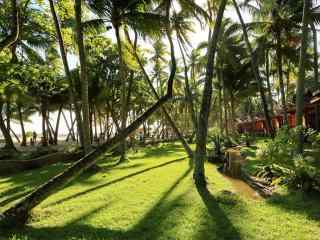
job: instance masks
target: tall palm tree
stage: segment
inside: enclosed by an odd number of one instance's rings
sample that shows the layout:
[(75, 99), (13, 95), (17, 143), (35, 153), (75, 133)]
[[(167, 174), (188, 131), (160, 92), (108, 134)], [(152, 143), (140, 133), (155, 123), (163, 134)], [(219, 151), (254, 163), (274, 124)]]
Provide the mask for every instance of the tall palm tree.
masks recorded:
[[(147, 7), (148, 1), (137, 0), (139, 1), (120, 2), (115, 0), (110, 0), (106, 1), (102, 0), (89, 0), (88, 3), (89, 7), (101, 18), (92, 20), (92, 23), (106, 23), (112, 26), (115, 32), (120, 60), (120, 67), (118, 76), (121, 82), (122, 89), (121, 90), (121, 128), (125, 129), (126, 126), (127, 114), (126, 100), (128, 99), (127, 94), (127, 84), (125, 72), (127, 68), (123, 56), (124, 52), (121, 36), (121, 30), (124, 28), (131, 28), (138, 32), (144, 33), (153, 33), (163, 26), (161, 22), (163, 19), (161, 15), (150, 12)], [(124, 139), (120, 147), (121, 153), (120, 162), (123, 162), (126, 158), (126, 140)]]
[(257, 82), (260, 93), (261, 100), (267, 125), (269, 131), (272, 137), (274, 136), (274, 131), (271, 118), (269, 113), (267, 100), (265, 94), (263, 86), (263, 83), (260, 74), (258, 65), (250, 42), (247, 30), (247, 28), (242, 17), (240, 10), (236, 2), (236, 0), (232, 0), (236, 11), (240, 21), (242, 28), (246, 45), (250, 55), (251, 61), (252, 70), (256, 81)]
[(87, 72), (86, 59), (84, 43), (83, 36), (82, 13), (82, 0), (75, 0), (75, 6), (74, 4), (75, 11), (76, 27), (76, 31), (78, 50), (79, 54), (80, 66), (80, 74), (81, 90), (82, 110), (83, 120), (82, 122), (83, 126), (82, 130), (83, 144), (85, 153), (89, 153), (91, 144), (90, 139), (90, 134), (89, 127), (90, 123), (89, 114), (89, 109), (88, 86), (88, 81)]
[(304, 97), (304, 93), (305, 73), (305, 68), (306, 66), (305, 61), (307, 48), (308, 34), (308, 30), (307, 28), (309, 19), (309, 15), (310, 1), (308, 0), (304, 0), (303, 10), (302, 27), (302, 39), (300, 51), (299, 66), (299, 73), (297, 82), (296, 95), (296, 124), (298, 127), (298, 150), (297, 148), (298, 153), (302, 154), (303, 152), (303, 141), (304, 143), (303, 135), (303, 131), (302, 127), (303, 121)]
[(170, 72), (167, 83), (167, 90), (166, 94), (150, 107), (139, 117), (123, 130), (115, 134), (116, 135), (98, 147), (73, 164), (63, 172), (54, 177), (47, 182), (36, 189), (25, 198), (1, 214), (0, 225), (12, 226), (23, 225), (26, 223), (30, 215), (31, 210), (38, 205), (48, 197), (60, 189), (96, 163), (98, 157), (102, 154), (115, 148), (125, 139), (132, 133), (155, 112), (173, 96), (173, 86), (176, 70), (174, 50), (174, 47), (170, 32), (167, 32), (167, 36), (170, 44), (171, 58), (172, 63)]
[[(166, 119), (181, 142), (187, 153), (191, 160), (193, 153), (191, 149), (185, 140), (177, 127), (175, 123), (169, 114), (165, 106), (162, 106), (161, 108), (164, 115)], [(152, 83), (152, 81), (146, 71), (141, 60), (138, 55), (137, 52), (136, 48), (133, 48), (133, 53), (142, 71), (144, 76), (148, 83), (149, 87), (150, 87), (153, 94), (156, 98), (158, 100), (159, 100), (161, 95), (157, 93), (157, 92)], [(158, 61), (163, 57), (159, 52), (158, 53), (159, 49), (162, 54), (164, 51), (163, 47), (162, 47), (158, 45), (158, 48), (156, 52), (157, 52), (158, 56), (154, 58), (158, 66), (156, 68), (157, 71), (155, 72), (159, 82), (160, 89), (160, 91), (162, 86), (161, 75), (161, 69), (160, 64)], [(126, 36), (128, 41), (132, 46), (132, 43), (129, 36), (129, 34), (126, 30)]]
[(228, 0), (222, 0), (220, 4), (215, 23), (215, 26), (209, 44), (207, 54), (208, 59), (206, 69), (205, 83), (203, 91), (203, 94), (200, 111), (198, 119), (198, 127), (196, 137), (196, 144), (195, 165), (193, 177), (197, 186), (204, 186), (206, 185), (204, 165), (204, 162), (206, 154), (206, 149), (208, 126), (208, 121), (210, 109), (212, 94), (212, 86), (213, 70), (215, 54), (219, 37), (220, 30), (224, 11)]
[(61, 28), (59, 22), (57, 13), (56, 13), (54, 5), (53, 0), (49, 0), (51, 14), (53, 19), (57, 37), (58, 43), (59, 43), (60, 53), (62, 60), (66, 77), (67, 77), (69, 84), (69, 94), (71, 103), (74, 105), (76, 117), (77, 127), (80, 139), (80, 143), (82, 147), (84, 147), (83, 136), (83, 128), (81, 114), (79, 105), (78, 105), (74, 91), (75, 91), (75, 88), (72, 76), (71, 75), (67, 58), (67, 55), (63, 38), (61, 31)]

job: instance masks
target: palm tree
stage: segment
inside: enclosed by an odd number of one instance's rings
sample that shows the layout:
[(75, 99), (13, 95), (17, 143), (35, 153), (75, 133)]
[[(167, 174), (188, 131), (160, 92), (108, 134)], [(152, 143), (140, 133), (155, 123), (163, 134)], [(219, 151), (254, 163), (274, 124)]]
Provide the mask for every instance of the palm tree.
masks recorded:
[(300, 51), (299, 68), (299, 73), (297, 82), (296, 95), (296, 124), (298, 128), (298, 150), (297, 148), (298, 153), (302, 154), (303, 152), (303, 141), (304, 143), (302, 124), (303, 124), (303, 120), (304, 98), (304, 93), (305, 71), (305, 61), (307, 48), (308, 32), (307, 25), (308, 27), (309, 15), (310, 1), (308, 0), (304, 0), (303, 10), (302, 27), (302, 39)]
[[(123, 56), (124, 51), (121, 36), (121, 28), (131, 28), (144, 34), (153, 32), (159, 30), (163, 24), (160, 22), (163, 20), (161, 16), (150, 12), (147, 9), (145, 1), (140, 0), (132, 2), (121, 2), (114, 0), (102, 1), (104, 0), (89, 0), (88, 4), (91, 9), (100, 16), (100, 19), (92, 20), (91, 23), (109, 23), (114, 29), (116, 37), (120, 61), (120, 67), (118, 76), (122, 84), (121, 95), (121, 128), (125, 129), (126, 126), (127, 114), (126, 100), (128, 99), (127, 94), (126, 78), (125, 77), (126, 65)], [(126, 141), (124, 139), (121, 145), (121, 153), (120, 162), (123, 162), (126, 158)], [(158, 26), (158, 29), (154, 28)]]
[(206, 147), (208, 127), (208, 121), (210, 109), (212, 93), (212, 86), (213, 70), (215, 53), (217, 46), (224, 11), (228, 0), (222, 0), (218, 11), (212, 36), (209, 43), (207, 54), (208, 59), (206, 69), (205, 83), (203, 91), (203, 94), (200, 111), (198, 119), (198, 127), (196, 137), (196, 144), (195, 167), (193, 176), (197, 186), (204, 186), (206, 185), (204, 165), (204, 162), (206, 154)]
[(114, 136), (98, 147), (73, 164), (64, 171), (51, 179), (46, 183), (42, 185), (22, 200), (1, 214), (0, 225), (15, 226), (20, 225), (24, 225), (29, 218), (31, 210), (38, 205), (48, 197), (60, 189), (96, 163), (98, 157), (104, 153), (113, 149), (117, 146), (132, 133), (155, 112), (173, 96), (173, 85), (175, 76), (176, 68), (174, 54), (174, 46), (171, 37), (170, 32), (167, 32), (167, 36), (170, 44), (171, 58), (172, 63), (170, 72), (167, 83), (167, 90), (166, 94), (150, 107), (139, 117), (123, 130), (119, 132)]
[(272, 137), (274, 136), (274, 130), (273, 128), (271, 119), (268, 108), (268, 104), (266, 98), (263, 86), (263, 83), (260, 74), (258, 65), (255, 58), (253, 50), (250, 43), (247, 31), (247, 28), (244, 22), (239, 8), (235, 0), (233, 0), (233, 4), (235, 8), (241, 24), (244, 36), (244, 39), (251, 58), (251, 65), (254, 76), (259, 88), (261, 100), (267, 125), (269, 131)]
[(80, 64), (80, 74), (81, 90), (82, 110), (83, 120), (82, 122), (83, 126), (82, 131), (83, 145), (85, 153), (89, 153), (91, 144), (90, 139), (90, 134), (89, 127), (90, 123), (89, 116), (89, 110), (88, 87), (88, 83), (87, 72), (86, 59), (84, 43), (83, 36), (82, 13), (82, 6), (81, 0), (75, 0), (75, 4), (74, 6), (75, 10), (76, 28), (76, 33)]
[(53, 18), (58, 42), (59, 43), (60, 51), (61, 56), (64, 68), (65, 74), (68, 80), (69, 84), (69, 94), (71, 103), (74, 105), (76, 117), (77, 127), (80, 138), (80, 143), (83, 148), (84, 148), (83, 135), (83, 128), (80, 110), (76, 98), (74, 91), (75, 89), (73, 80), (71, 75), (67, 58), (67, 55), (61, 30), (57, 14), (55, 10), (53, 0), (49, 0), (50, 7), (52, 18)]
[[(158, 85), (160, 88), (160, 94), (158, 94), (152, 83), (152, 82), (144, 67), (142, 62), (137, 53), (137, 52), (136, 48), (133, 48), (133, 53), (142, 71), (144, 76), (147, 81), (150, 88), (153, 94), (156, 98), (158, 101), (160, 98), (162, 84), (161, 77), (161, 73), (162, 71), (160, 65), (161, 65), (159, 61), (163, 58), (163, 55), (158, 53), (164, 53), (164, 48), (163, 48), (160, 43), (156, 44), (157, 49), (156, 52), (156, 57), (155, 55), (154, 59), (156, 62), (156, 71), (155, 71), (158, 83)], [(161, 107), (161, 108), (167, 121), (168, 121), (170, 125), (185, 149), (187, 153), (191, 160), (193, 153), (191, 149), (185, 140), (177, 127), (175, 123), (164, 106)], [(126, 36), (128, 41), (131, 45), (132, 47), (132, 43), (129, 36), (129, 34), (126, 30)]]

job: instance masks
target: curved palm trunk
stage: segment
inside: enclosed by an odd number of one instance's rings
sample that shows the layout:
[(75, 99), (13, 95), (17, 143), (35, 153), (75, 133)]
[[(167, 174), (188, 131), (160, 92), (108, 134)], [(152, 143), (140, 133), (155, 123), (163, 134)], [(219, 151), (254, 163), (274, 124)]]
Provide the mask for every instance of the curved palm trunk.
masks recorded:
[(298, 128), (298, 147), (297, 149), (298, 153), (302, 154), (303, 152), (304, 143), (303, 130), (303, 119), (304, 99), (304, 95), (305, 73), (305, 63), (307, 47), (308, 35), (308, 30), (307, 28), (309, 16), (308, 17), (309, 6), (309, 2), (308, 0), (304, 0), (303, 14), (303, 18), (302, 23), (303, 21), (302, 30), (302, 41), (300, 50), (299, 65), (299, 71), (297, 83), (296, 96), (296, 125)]
[(249, 39), (246, 27), (244, 23), (243, 19), (238, 6), (235, 0), (232, 0), (241, 24), (244, 36), (245, 41), (251, 58), (251, 65), (254, 75), (256, 81), (258, 85), (259, 90), (263, 108), (268, 130), (272, 138), (274, 137), (274, 130), (272, 125), (271, 118), (269, 114), (268, 105), (265, 94), (262, 80), (260, 76), (259, 69), (255, 60), (252, 48)]
[(194, 173), (193, 175), (196, 185), (200, 186), (204, 186), (206, 185), (204, 165), (204, 161), (206, 156), (206, 149), (208, 126), (208, 121), (210, 110), (212, 94), (212, 86), (213, 70), (215, 54), (221, 26), (223, 16), (227, 1), (228, 0), (222, 0), (219, 7), (218, 13), (216, 18), (214, 30), (211, 38), (209, 43), (207, 55), (208, 55), (208, 60), (206, 68), (205, 84), (204, 87), (202, 100), (201, 104), (200, 113), (198, 119), (198, 127), (196, 135), (196, 145), (195, 164)]
[[(51, 14), (53, 18), (56, 32), (60, 50), (61, 57), (63, 62), (65, 73), (69, 83), (69, 94), (71, 103), (74, 105), (76, 118), (77, 126), (78, 133), (80, 137), (80, 143), (82, 147), (84, 147), (83, 142), (83, 132), (82, 121), (81, 117), (80, 108), (76, 100), (75, 94), (74, 91), (74, 85), (70, 72), (66, 53), (63, 39), (58, 19), (58, 17), (55, 10), (53, 0), (49, 0), (50, 6)], [(74, 135), (74, 131), (73, 134), (73, 138), (75, 138)], [(71, 117), (71, 123), (73, 122)], [(72, 109), (72, 106), (69, 107)]]
[(89, 152), (91, 147), (90, 138), (90, 131), (89, 124), (90, 126), (89, 113), (89, 106), (88, 87), (87, 70), (84, 44), (81, 17), (82, 13), (81, 4), (81, 0), (75, 0), (74, 10), (75, 8), (76, 29), (77, 43), (78, 47), (80, 64), (80, 71), (81, 93), (82, 107), (83, 121), (82, 123), (83, 145), (85, 153)]

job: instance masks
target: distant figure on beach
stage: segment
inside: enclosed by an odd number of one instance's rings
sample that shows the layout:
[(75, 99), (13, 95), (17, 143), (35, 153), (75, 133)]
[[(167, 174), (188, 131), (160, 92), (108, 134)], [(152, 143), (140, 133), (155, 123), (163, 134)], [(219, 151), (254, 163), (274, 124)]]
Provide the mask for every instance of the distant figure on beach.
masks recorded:
[(34, 144), (37, 143), (37, 134), (34, 130), (33, 132), (33, 142)]

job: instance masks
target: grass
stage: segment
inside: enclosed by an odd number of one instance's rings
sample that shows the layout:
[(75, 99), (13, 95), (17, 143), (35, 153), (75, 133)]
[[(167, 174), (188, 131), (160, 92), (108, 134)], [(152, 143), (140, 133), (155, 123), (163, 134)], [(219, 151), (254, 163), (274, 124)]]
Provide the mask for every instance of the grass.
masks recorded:
[[(128, 239), (132, 240), (155, 239), (233, 239), (260, 239), (295, 239), (314, 240), (319, 239), (320, 231), (320, 219), (319, 198), (315, 196), (306, 196), (300, 193), (280, 192), (274, 197), (266, 200), (262, 199), (256, 200), (251, 198), (234, 188), (232, 181), (224, 177), (216, 170), (216, 165), (206, 164), (209, 191), (197, 191), (193, 184), (192, 177), (192, 171), (182, 147), (178, 144), (164, 144), (158, 147), (148, 147), (138, 152), (130, 154), (130, 162), (119, 166), (113, 166), (115, 159), (105, 156), (100, 161), (101, 171), (96, 174), (87, 173), (83, 175), (61, 191), (49, 198), (34, 210), (31, 223), (24, 229), (7, 230), (1, 229), (0, 238), (8, 239), (35, 240), (71, 240), (82, 239), (99, 240)], [(4, 210), (36, 186), (42, 183), (66, 167), (62, 163), (56, 165), (7, 177), (0, 178), (0, 211)]]

